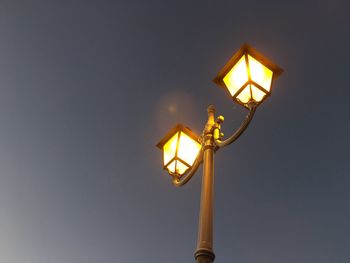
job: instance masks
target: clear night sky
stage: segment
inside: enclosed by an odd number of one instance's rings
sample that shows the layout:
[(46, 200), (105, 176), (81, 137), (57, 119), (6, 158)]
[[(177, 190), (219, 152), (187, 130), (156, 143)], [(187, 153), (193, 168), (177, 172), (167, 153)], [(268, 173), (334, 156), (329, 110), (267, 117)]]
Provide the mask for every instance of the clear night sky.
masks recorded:
[(78, 263), (193, 262), (197, 233), (201, 170), (185, 188), (173, 188), (170, 177), (162, 170), (161, 153), (155, 146), (159, 139), (178, 122), (186, 124), (198, 133), (206, 122), (206, 105), (216, 104), (218, 114), (225, 115), (224, 132), (228, 135), (243, 119), (247, 110), (233, 102), (211, 80), (237, 49), (247, 41), (286, 71), (277, 81), (272, 96), (260, 106), (250, 127), (236, 143), (216, 154), (215, 181), (215, 230), (214, 247), (218, 262), (261, 263), (350, 263), (350, 113), (349, 109), (350, 87), (350, 4), (347, 0), (315, 1), (100, 1), (29, 1), (1, 0), (0, 5), (0, 263)]

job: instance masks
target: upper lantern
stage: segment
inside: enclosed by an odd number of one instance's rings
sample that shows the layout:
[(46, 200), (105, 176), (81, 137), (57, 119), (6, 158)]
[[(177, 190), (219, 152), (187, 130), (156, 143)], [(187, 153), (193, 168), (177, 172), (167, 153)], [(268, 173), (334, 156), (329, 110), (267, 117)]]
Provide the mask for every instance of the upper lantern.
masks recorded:
[(284, 72), (280, 67), (270, 61), (250, 46), (248, 44), (244, 44), (236, 54), (232, 57), (218, 74), (214, 81), (216, 83), (227, 90), (232, 98), (241, 105), (248, 107), (249, 102), (253, 101), (257, 104), (259, 104), (271, 94), (271, 88), (274, 79)]
[(195, 134), (188, 128), (180, 124), (177, 125), (177, 126), (170, 130), (166, 136), (157, 144), (157, 147), (163, 150), (163, 163), (164, 169), (168, 170), (171, 175), (179, 177), (186, 173), (193, 164), (196, 159), (201, 148), (201, 144), (199, 143), (198, 136)]

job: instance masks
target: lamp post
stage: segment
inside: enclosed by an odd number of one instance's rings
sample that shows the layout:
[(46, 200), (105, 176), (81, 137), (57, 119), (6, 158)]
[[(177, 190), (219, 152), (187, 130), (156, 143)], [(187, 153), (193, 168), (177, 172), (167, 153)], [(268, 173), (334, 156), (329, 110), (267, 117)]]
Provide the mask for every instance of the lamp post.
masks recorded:
[(280, 67), (270, 61), (250, 46), (245, 43), (225, 65), (214, 80), (215, 83), (226, 90), (232, 99), (249, 110), (247, 115), (239, 128), (230, 136), (224, 140), (221, 130), (221, 126), (224, 121), (224, 116), (218, 116), (215, 120), (215, 108), (212, 104), (207, 108), (208, 115), (208, 119), (201, 135), (197, 136), (190, 129), (179, 124), (171, 130), (168, 133), (157, 145), (163, 152), (163, 166), (173, 178), (172, 182), (176, 186), (183, 186), (190, 180), (202, 162), (203, 166), (202, 182), (197, 247), (194, 255), (197, 263), (213, 263), (215, 256), (213, 249), (213, 208), (214, 186), (214, 154), (221, 148), (229, 145), (239, 138), (248, 126), (252, 119), (258, 105), (262, 103), (271, 93), (272, 85), (274, 81), (283, 71)]

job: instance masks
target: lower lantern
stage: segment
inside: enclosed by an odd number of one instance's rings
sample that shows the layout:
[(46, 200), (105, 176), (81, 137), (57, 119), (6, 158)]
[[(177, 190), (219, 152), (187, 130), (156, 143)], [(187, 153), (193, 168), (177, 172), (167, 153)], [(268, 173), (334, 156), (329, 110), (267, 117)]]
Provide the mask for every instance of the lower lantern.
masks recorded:
[(163, 152), (163, 165), (166, 170), (173, 176), (180, 177), (186, 173), (192, 166), (198, 155), (201, 148), (201, 144), (199, 142), (199, 137), (193, 132), (188, 128), (180, 124), (171, 129), (168, 133), (157, 145)]

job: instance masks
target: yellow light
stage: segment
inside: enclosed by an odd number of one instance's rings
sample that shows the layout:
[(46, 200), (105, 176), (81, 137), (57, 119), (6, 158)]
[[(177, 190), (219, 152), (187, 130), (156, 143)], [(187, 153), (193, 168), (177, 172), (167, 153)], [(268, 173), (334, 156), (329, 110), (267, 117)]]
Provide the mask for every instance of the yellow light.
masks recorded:
[(178, 131), (165, 145), (164, 143), (163, 150), (164, 151), (163, 153), (164, 159), (163, 157), (164, 165), (168, 164), (168, 162), (174, 158), (175, 158), (176, 154), (177, 143), (178, 139)]
[(166, 170), (172, 175), (177, 176), (181, 176), (189, 170), (193, 164), (197, 157), (201, 148), (201, 145), (198, 141), (198, 136), (194, 134), (191, 130), (181, 125), (178, 125), (170, 131), (157, 145), (161, 149), (163, 150), (163, 165)]
[(181, 162), (182, 161), (177, 160), (176, 163), (176, 174), (182, 175), (183, 174), (189, 169), (189, 167)]
[(283, 70), (275, 64), (270, 61), (252, 47), (247, 44), (244, 44), (237, 53), (232, 56), (232, 57), (220, 71), (213, 81), (228, 92), (232, 98), (232, 99), (245, 107), (249, 108), (250, 101), (256, 104), (261, 103), (265, 98), (271, 94), (273, 80), (281, 74), (282, 74)]
[(189, 168), (189, 167), (180, 161), (178, 160), (173, 160), (171, 163), (166, 166), (166, 169), (172, 174), (176, 174), (181, 175), (185, 173)]
[(250, 101), (251, 97), (250, 85), (251, 84), (247, 85), (247, 87), (242, 90), (244, 91), (241, 91), (241, 92), (237, 97), (240, 101), (244, 103), (248, 103)]
[(265, 93), (258, 88), (252, 84), (248, 84), (239, 94), (236, 98), (241, 102), (245, 104), (252, 100), (256, 101), (254, 102), (259, 102), (265, 97), (266, 93)]
[(266, 93), (265, 93), (256, 87), (252, 84), (251, 86), (253, 98), (254, 101), (259, 102), (265, 97)]
[(177, 155), (178, 157), (179, 158), (189, 165), (192, 166), (197, 156), (200, 149), (201, 145), (183, 132), (181, 132)]
[(170, 173), (175, 173), (176, 169), (176, 160), (175, 160), (171, 162), (166, 168)]
[(226, 85), (232, 97), (233, 96), (237, 93), (236, 92), (248, 81), (247, 64), (246, 66), (245, 56), (242, 56), (240, 60), (237, 63), (227, 74), (223, 79), (223, 81)]
[(271, 84), (273, 73), (273, 72), (255, 59), (252, 56), (248, 55), (249, 63), (249, 67), (251, 80), (255, 82), (267, 91), (270, 91)]

